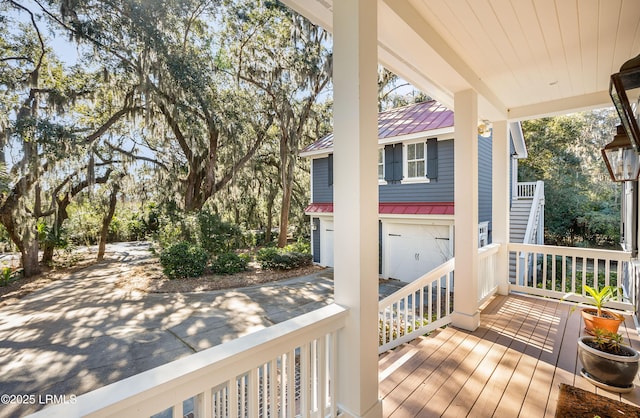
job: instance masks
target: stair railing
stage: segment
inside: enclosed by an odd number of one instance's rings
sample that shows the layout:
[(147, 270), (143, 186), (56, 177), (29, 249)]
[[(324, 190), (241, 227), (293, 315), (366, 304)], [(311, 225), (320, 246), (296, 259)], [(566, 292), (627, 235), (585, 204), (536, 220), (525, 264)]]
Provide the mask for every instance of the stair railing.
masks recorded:
[[(523, 242), (525, 244), (544, 244), (544, 221), (543, 223), (545, 198), (544, 197), (544, 181), (537, 181), (535, 187), (535, 191), (533, 195), (533, 199), (528, 219)], [(530, 264), (533, 263), (533, 258), (524, 253), (521, 253), (518, 262), (520, 266), (517, 279), (517, 283), (524, 283), (524, 272), (528, 270), (524, 268), (524, 261), (528, 259)], [(531, 264), (530, 267), (528, 271), (531, 271)]]

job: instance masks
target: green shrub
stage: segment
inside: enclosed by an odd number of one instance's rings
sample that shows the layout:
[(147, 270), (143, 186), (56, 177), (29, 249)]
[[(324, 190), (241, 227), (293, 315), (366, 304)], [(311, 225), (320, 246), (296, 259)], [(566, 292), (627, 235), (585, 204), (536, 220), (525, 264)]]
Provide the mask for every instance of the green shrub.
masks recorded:
[(219, 216), (208, 211), (204, 210), (197, 213), (187, 213), (173, 212), (163, 214), (157, 218), (158, 226), (153, 236), (161, 248), (167, 248), (177, 241), (184, 241), (196, 243), (212, 255), (222, 254), (238, 248), (243, 241), (243, 237), (239, 227), (221, 220)]
[(198, 277), (202, 275), (207, 265), (209, 255), (202, 247), (186, 242), (179, 242), (169, 247), (160, 254), (160, 260), (164, 273), (171, 279), (179, 278)]
[(283, 250), (280, 250), (274, 247), (266, 247), (259, 250), (257, 254), (257, 260), (263, 269), (286, 270), (312, 265), (312, 255), (296, 252), (287, 252)]
[(8, 286), (12, 278), (12, 269), (9, 267), (2, 267), (0, 276), (0, 286)]
[(6, 266), (2, 266), (4, 267), (0, 267), (0, 286), (7, 286), (13, 281), (17, 280), (21, 277), (22, 273), (22, 269), (16, 269)]
[(233, 252), (228, 252), (219, 255), (213, 263), (212, 261), (211, 268), (212, 272), (219, 274), (232, 274), (247, 270), (248, 256), (244, 254), (242, 255), (238, 255)]
[(278, 235), (276, 231), (271, 234), (271, 238), (269, 242), (267, 242), (266, 235), (266, 231), (262, 230), (254, 230), (245, 232), (243, 239), (247, 245), (252, 246), (270, 246), (275, 245)]
[(307, 254), (311, 254), (311, 244), (309, 240), (298, 239), (295, 243), (287, 245), (283, 249), (284, 252), (291, 252)]
[(211, 254), (220, 254), (229, 252), (239, 247), (243, 240), (242, 234), (239, 227), (230, 223), (221, 220), (219, 216), (206, 210), (197, 213), (198, 236), (198, 240), (201, 246)]

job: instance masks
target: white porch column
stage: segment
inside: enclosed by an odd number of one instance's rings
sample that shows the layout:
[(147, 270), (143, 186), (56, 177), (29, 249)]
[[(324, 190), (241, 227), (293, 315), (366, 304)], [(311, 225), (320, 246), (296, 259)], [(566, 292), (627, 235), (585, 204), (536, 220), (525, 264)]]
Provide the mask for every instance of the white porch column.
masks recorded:
[(477, 93), (472, 90), (466, 90), (454, 94), (454, 106), (455, 114), (454, 171), (455, 229), (454, 244), (455, 258), (454, 311), (451, 324), (456, 327), (473, 331), (480, 325), (480, 316), (478, 308), (478, 201), (478, 129), (478, 102)]
[(510, 220), (509, 216), (510, 210), (510, 148), (508, 122), (504, 121), (493, 121), (492, 144), (493, 177), (492, 182), (492, 242), (502, 244), (496, 260), (495, 273), (499, 281), (498, 292), (503, 295), (508, 294), (509, 288), (509, 257), (507, 246), (509, 242)]
[(345, 328), (339, 332), (338, 353), (338, 404), (345, 417), (381, 418), (382, 404), (378, 397), (378, 322), (377, 317), (378, 295), (378, 191), (377, 168), (377, 6), (374, 0), (341, 0), (333, 3), (334, 33), (334, 229), (334, 278), (336, 303), (348, 307), (350, 313)]

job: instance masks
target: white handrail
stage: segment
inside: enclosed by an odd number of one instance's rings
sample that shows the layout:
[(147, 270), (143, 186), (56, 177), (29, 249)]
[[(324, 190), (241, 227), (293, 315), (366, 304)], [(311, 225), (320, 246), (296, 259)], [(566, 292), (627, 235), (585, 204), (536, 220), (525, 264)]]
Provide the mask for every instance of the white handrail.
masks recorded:
[[(379, 303), (379, 353), (392, 349), (419, 336), (424, 335), (451, 322), (451, 314), (453, 310), (453, 299), (455, 259), (454, 257), (424, 275), (383, 299)], [(495, 257), (500, 248), (500, 244), (494, 243), (478, 249), (478, 297), (479, 305), (490, 296), (495, 293), (498, 286), (498, 279), (495, 274)]]
[(300, 413), (304, 416), (337, 417), (336, 394), (337, 331), (344, 326), (347, 310), (335, 303), (314, 311), (131, 377), (79, 396), (73, 404), (56, 405), (35, 413), (31, 417), (133, 417), (150, 416), (173, 407), (173, 416), (183, 416), (182, 402), (195, 397), (195, 416), (244, 416), (244, 412), (257, 410), (266, 404), (270, 411), (264, 411), (264, 416), (292, 416)]
[(379, 302), (379, 353), (389, 350), (413, 339), (446, 325), (452, 321), (450, 315), (453, 311), (453, 272), (456, 261), (452, 258)]
[[(586, 295), (583, 285), (586, 284), (597, 289), (607, 285), (622, 286), (628, 270), (628, 264), (631, 260), (631, 253), (620, 251), (527, 244), (509, 243), (508, 248), (509, 252), (514, 253), (517, 258), (523, 257), (525, 262), (516, 264), (515, 276), (517, 280), (511, 286), (512, 291), (558, 299), (565, 299), (577, 302), (588, 303), (590, 299)], [(625, 310), (634, 310), (635, 295), (630, 294), (626, 300), (619, 299), (608, 304), (609, 307)], [(566, 299), (570, 293), (575, 295)]]
[(496, 275), (496, 256), (500, 249), (501, 245), (497, 243), (493, 243), (478, 249), (478, 296), (479, 306), (483, 303), (497, 291), (499, 279)]
[(528, 219), (528, 221), (523, 242), (529, 244), (533, 238), (534, 238), (538, 228), (538, 220), (540, 215), (540, 211), (543, 210), (544, 196), (544, 182), (538, 181), (536, 184), (535, 191)]
[(528, 199), (532, 198), (535, 194), (537, 185), (537, 182), (518, 182), (516, 185), (516, 194), (515, 199)]

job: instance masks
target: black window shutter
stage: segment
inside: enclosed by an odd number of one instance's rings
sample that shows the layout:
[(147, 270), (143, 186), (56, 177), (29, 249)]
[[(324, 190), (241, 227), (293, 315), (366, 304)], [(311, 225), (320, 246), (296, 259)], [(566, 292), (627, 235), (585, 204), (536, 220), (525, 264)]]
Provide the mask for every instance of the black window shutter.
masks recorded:
[(438, 146), (436, 138), (432, 138), (427, 140), (427, 177), (430, 179), (436, 179), (438, 175)]
[(388, 182), (393, 181), (393, 166), (394, 158), (393, 149), (393, 145), (386, 145), (384, 148), (384, 180)]
[(399, 143), (392, 146), (394, 147), (393, 151), (394, 155), (393, 164), (393, 181), (401, 181), (403, 177), (403, 163), (402, 158), (403, 160), (402, 151), (403, 147), (401, 143)]
[(397, 143), (399, 144), (386, 145), (384, 149), (385, 155), (385, 181), (392, 183), (400, 182), (403, 178), (402, 173), (402, 143)]
[(333, 185), (333, 154), (329, 154), (328, 159), (328, 184), (329, 186)]

